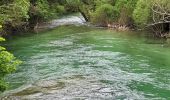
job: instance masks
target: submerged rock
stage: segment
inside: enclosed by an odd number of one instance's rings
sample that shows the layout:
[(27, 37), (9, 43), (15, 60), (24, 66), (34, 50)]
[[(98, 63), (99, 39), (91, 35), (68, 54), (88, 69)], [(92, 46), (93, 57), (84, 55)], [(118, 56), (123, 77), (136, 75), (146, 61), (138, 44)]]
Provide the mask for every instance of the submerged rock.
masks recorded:
[(41, 88), (40, 87), (36, 87), (32, 86), (34, 87), (30, 87), (16, 93), (12, 94), (12, 96), (21, 96), (34, 94), (39, 93), (41, 92)]

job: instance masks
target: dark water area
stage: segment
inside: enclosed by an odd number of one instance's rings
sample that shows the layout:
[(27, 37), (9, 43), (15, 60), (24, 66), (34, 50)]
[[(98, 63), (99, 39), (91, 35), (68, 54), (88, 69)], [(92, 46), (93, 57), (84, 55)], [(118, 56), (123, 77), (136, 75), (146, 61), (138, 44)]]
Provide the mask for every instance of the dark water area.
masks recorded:
[(163, 43), (162, 39), (158, 44), (156, 40), (150, 40), (140, 33), (136, 32), (119, 32), (107, 29), (98, 29), (85, 26), (74, 26), (62, 26), (48, 31), (21, 37), (15, 37), (11, 40), (8, 40), (5, 45), (15, 56), (23, 61), (22, 65), (18, 67), (16, 72), (6, 77), (6, 79), (10, 86), (9, 90), (1, 95), (1, 99), (8, 100), (72, 100), (170, 100), (170, 48)]

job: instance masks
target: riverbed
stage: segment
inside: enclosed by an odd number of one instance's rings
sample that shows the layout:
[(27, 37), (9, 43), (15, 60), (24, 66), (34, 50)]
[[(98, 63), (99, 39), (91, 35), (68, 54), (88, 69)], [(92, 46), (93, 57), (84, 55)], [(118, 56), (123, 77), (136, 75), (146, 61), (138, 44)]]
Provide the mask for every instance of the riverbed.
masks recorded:
[(10, 52), (14, 53), (15, 56), (23, 61), (22, 65), (18, 67), (16, 72), (6, 77), (6, 81), (8, 82), (10, 87), (5, 93), (1, 94), (1, 99), (6, 100), (154, 100), (170, 100), (170, 48), (166, 47), (164, 43), (155, 43), (147, 38), (143, 34), (136, 32), (120, 32), (108, 29), (91, 28), (87, 26), (65, 25), (67, 26), (58, 26), (57, 28), (39, 33), (33, 33), (18, 37), (14, 37), (6, 42), (5, 45)]

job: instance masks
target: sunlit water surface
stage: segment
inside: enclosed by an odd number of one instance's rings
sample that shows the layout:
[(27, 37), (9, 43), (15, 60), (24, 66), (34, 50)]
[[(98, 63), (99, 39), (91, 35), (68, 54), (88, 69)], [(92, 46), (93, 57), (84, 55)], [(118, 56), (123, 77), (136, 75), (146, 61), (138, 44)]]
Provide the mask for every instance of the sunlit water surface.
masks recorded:
[(23, 61), (22, 65), (18, 67), (16, 72), (6, 77), (6, 79), (10, 86), (10, 89), (1, 96), (3, 100), (20, 100), (24, 99), (33, 100), (154, 100), (170, 100), (170, 48), (163, 44), (156, 44), (149, 40), (139, 33), (129, 32), (120, 32), (104, 29), (94, 29), (83, 26), (64, 26), (44, 32), (31, 35), (27, 35), (22, 37), (15, 37), (4, 44), (15, 56)]

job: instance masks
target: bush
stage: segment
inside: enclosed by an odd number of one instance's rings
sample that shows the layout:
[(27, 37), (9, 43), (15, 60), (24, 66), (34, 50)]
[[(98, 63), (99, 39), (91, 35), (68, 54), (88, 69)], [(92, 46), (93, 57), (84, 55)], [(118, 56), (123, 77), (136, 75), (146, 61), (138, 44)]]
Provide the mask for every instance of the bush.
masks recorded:
[(50, 18), (50, 11), (49, 13), (50, 9), (49, 7), (50, 7), (47, 0), (37, 0), (36, 3), (36, 13), (38, 17), (39, 15), (39, 17), (44, 19), (48, 19), (49, 16)]
[(103, 4), (105, 5), (102, 5), (96, 9), (96, 10), (92, 15), (92, 22), (95, 23), (99, 24), (106, 25), (112, 22), (110, 21), (113, 21), (113, 14), (114, 10), (112, 5), (108, 4)]
[(8, 86), (4, 81), (5, 80), (0, 80), (0, 92), (2, 92), (6, 90)]
[(137, 25), (141, 27), (143, 27), (143, 25), (146, 25), (149, 20), (151, 16), (149, 15), (151, 15), (151, 11), (150, 7), (151, 5), (150, 0), (139, 0), (137, 3), (136, 7), (133, 13), (133, 18), (136, 24)]
[(61, 5), (55, 4), (53, 6), (52, 4), (51, 10), (53, 11), (51, 11), (54, 17), (56, 17), (58, 14), (59, 16), (62, 15), (66, 13), (65, 7)]
[(118, 0), (115, 2), (114, 11), (114, 17), (117, 22), (122, 25), (127, 25), (132, 24), (132, 15), (134, 10), (136, 6), (136, 4), (138, 0)]
[(13, 25), (11, 26), (15, 26), (23, 22), (24, 21), (26, 21), (23, 19), (28, 19), (29, 17), (28, 13), (30, 5), (29, 0), (23, 0), (25, 1), (21, 0), (13, 0), (15, 1), (8, 2), (8, 3), (7, 5), (3, 4), (5, 5), (0, 5), (0, 24), (2, 24), (2, 26), (5, 22), (9, 22)]
[(60, 5), (59, 4), (56, 8), (56, 12), (60, 15), (64, 14), (66, 12), (64, 6)]
[[(15, 71), (16, 70), (16, 66), (17, 66), (22, 62), (18, 60), (14, 57), (15, 56), (7, 51), (6, 50), (4, 47), (0, 46), (0, 91), (2, 91), (6, 90), (7, 86), (7, 85), (3, 80), (3, 79), (5, 76), (6, 75), (11, 73)], [(0, 37), (0, 41), (4, 41), (6, 40)]]

